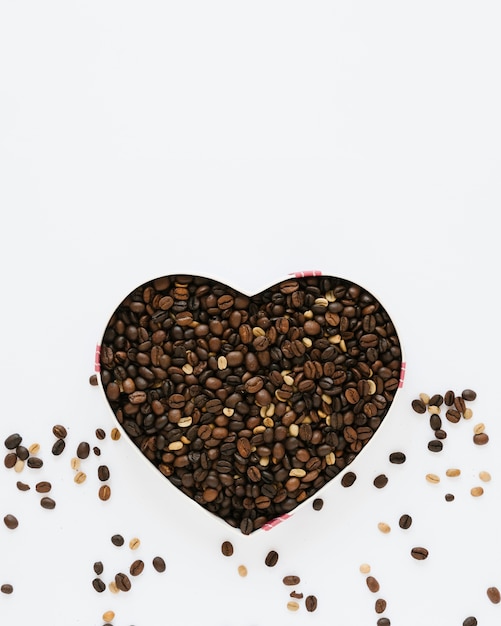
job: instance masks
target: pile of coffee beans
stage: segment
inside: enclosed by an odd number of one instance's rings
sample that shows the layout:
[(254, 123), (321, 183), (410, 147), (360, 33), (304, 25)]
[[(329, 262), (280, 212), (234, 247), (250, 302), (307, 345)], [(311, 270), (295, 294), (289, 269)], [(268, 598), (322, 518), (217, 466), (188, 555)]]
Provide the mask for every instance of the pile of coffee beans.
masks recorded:
[(142, 453), (178, 490), (246, 535), (297, 507), (348, 466), (372, 437), (386, 415), (401, 381), (402, 357), (399, 339), (388, 313), (374, 296), (354, 283), (326, 275), (288, 279), (251, 298), (211, 279), (173, 274), (140, 285), (121, 302), (106, 326), (100, 349), (100, 381), (119, 424)]

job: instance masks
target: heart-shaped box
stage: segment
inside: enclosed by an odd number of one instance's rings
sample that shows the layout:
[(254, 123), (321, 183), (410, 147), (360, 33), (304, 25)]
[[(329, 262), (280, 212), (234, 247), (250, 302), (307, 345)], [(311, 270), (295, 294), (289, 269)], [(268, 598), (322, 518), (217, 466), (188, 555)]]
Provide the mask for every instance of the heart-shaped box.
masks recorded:
[(353, 282), (316, 271), (295, 273), (252, 296), (209, 277), (175, 274), (158, 277), (132, 290), (115, 309), (96, 348), (96, 366), (100, 388), (120, 430), (147, 463), (204, 510), (247, 536), (259, 529), (268, 530), (285, 519), (346, 470), (378, 430), (403, 382), (405, 367), (400, 340), (386, 309), (368, 290)]

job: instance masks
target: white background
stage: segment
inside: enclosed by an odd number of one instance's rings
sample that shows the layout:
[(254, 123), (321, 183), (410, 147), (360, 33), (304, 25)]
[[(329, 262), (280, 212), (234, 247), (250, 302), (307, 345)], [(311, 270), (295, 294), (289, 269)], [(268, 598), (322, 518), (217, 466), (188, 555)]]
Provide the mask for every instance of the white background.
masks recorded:
[[(14, 532), (0, 525), (0, 583), (13, 583), (13, 595), (0, 594), (0, 623), (101, 626), (104, 610), (115, 611), (114, 626), (174, 625), (179, 626), (376, 625), (375, 598), (385, 597), (392, 626), (459, 626), (472, 614), (481, 626), (500, 624), (501, 606), (488, 601), (486, 588), (501, 585), (499, 542), (500, 453), (499, 374), (500, 337), (499, 236), (501, 116), (499, 2), (412, 2), (230, 2), (0, 1), (0, 208), (1, 441), (18, 431), (26, 444), (39, 442), (45, 467), (20, 473), (0, 467), (0, 514), (14, 513), (21, 523)], [(378, 295), (397, 325), (407, 361), (406, 382), (376, 439), (353, 464), (359, 478), (350, 490), (333, 483), (323, 491), (324, 509), (315, 513), (308, 504), (276, 529), (246, 537), (208, 516), (166, 483), (125, 439), (109, 440), (114, 422), (98, 388), (90, 386), (95, 347), (114, 308), (136, 286), (154, 277), (179, 272), (213, 276), (251, 294), (296, 271), (310, 269), (351, 279)], [(472, 420), (450, 425), (444, 451), (435, 455), (426, 449), (431, 435), (426, 416), (415, 415), (409, 404), (420, 392), (460, 391), (469, 386), (478, 392)], [(106, 583), (136, 558), (144, 559), (147, 567), (128, 593), (94, 592), (92, 562), (102, 559)], [(289, 613), (283, 574), (301, 575), (300, 591), (318, 596), (318, 611)], [(82, 463), (88, 481), (76, 486), (70, 461), (81, 439), (100, 446), (103, 454)], [(96, 468), (103, 461), (111, 467), (112, 499), (99, 502)], [(34, 484), (43, 479), (52, 481), (56, 510), (42, 510)], [(67, 450), (58, 458), (50, 454), (56, 422), (68, 427)], [(358, 567), (368, 561), (382, 589), (372, 595)], [(137, 552), (110, 544), (114, 533), (142, 539)], [(472, 426), (483, 421), (491, 439), (486, 447), (472, 445)], [(470, 497), (482, 469), (493, 474), (481, 498)], [(418, 563), (408, 553), (417, 544), (430, 549), (429, 559)], [(387, 455), (397, 449), (408, 454), (404, 466), (391, 466)], [(167, 571), (158, 575), (150, 565), (155, 554), (165, 556)], [(222, 557), (219, 544), (229, 537), (236, 548), (232, 558)], [(372, 487), (374, 475), (384, 472), (391, 480), (383, 491)], [(281, 554), (275, 569), (263, 565), (269, 548)], [(400, 514), (411, 513), (414, 523), (406, 532), (397, 527)], [(423, 478), (430, 471), (442, 476), (441, 484), (431, 486)], [(463, 470), (458, 480), (444, 477), (448, 466)], [(27, 494), (16, 490), (16, 479), (33, 485)], [(105, 442), (95, 440), (97, 426), (109, 433)], [(393, 528), (386, 536), (376, 528), (380, 520)], [(247, 578), (237, 576), (238, 564), (247, 565)], [(457, 496), (451, 504), (443, 499), (447, 491)]]

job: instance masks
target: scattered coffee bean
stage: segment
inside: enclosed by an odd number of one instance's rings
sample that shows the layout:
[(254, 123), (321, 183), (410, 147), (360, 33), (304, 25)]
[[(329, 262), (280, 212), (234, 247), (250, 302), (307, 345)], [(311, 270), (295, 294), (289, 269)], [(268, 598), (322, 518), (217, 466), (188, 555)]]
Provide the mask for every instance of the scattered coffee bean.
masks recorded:
[(428, 557), (429, 553), (427, 549), (423, 547), (413, 547), (411, 551), (411, 555), (414, 559), (419, 560), (424, 560)]
[(164, 572), (166, 569), (166, 564), (164, 560), (161, 556), (157, 556), (153, 559), (152, 563), (155, 570), (160, 573)]
[(438, 439), (433, 439), (435, 440), (430, 440), (428, 443), (428, 449), (432, 452), (438, 452), (442, 451), (443, 447), (443, 442)]
[(110, 622), (114, 619), (115, 615), (115, 614), (112, 610), (108, 610), (103, 613), (102, 618), (104, 622)]
[(0, 588), (1, 593), (8, 595), (12, 594), (13, 592), (13, 587), (12, 585), (8, 583), (5, 583), (1, 585)]
[(28, 467), (32, 468), (37, 469), (41, 468), (43, 465), (43, 461), (41, 458), (32, 456), (28, 458), (26, 464), (27, 462)]
[(99, 576), (103, 573), (104, 569), (103, 563), (100, 561), (96, 561), (93, 565), (93, 569), (95, 573)]
[(473, 442), (477, 445), (483, 445), (487, 444), (489, 440), (489, 436), (484, 432), (480, 432), (482, 433), (474, 434), (473, 438)]
[(433, 473), (430, 473), (426, 474), (426, 480), (431, 483), (434, 484), (436, 484), (440, 482), (440, 477), (437, 475)]
[(116, 441), (120, 439), (121, 435), (121, 434), (118, 428), (114, 427), (111, 431), (110, 436), (112, 440)]
[(131, 564), (129, 572), (130, 571), (131, 576), (137, 576), (141, 574), (143, 572), (144, 568), (144, 563), (141, 559), (137, 559)]
[(81, 462), (79, 458), (77, 457), (73, 457), (71, 460), (70, 464), (72, 469), (76, 471), (80, 468), (81, 464)]
[(10, 469), (14, 467), (18, 459), (16, 452), (12, 452), (5, 455), (4, 460), (4, 466), (8, 469)]
[(375, 593), (379, 591), (380, 589), (380, 585), (377, 579), (370, 575), (366, 577), (366, 582), (367, 586), (371, 592)]
[(56, 504), (55, 500), (47, 496), (41, 497), (40, 504), (42, 508), (51, 510), (55, 508)]
[(319, 498), (316, 498), (313, 500), (312, 507), (315, 511), (320, 511), (323, 507), (324, 503), (323, 499)]
[(3, 519), (4, 523), (7, 528), (12, 530), (17, 528), (19, 524), (18, 520), (16, 516), (12, 514), (6, 514)]
[(22, 436), (18, 433), (13, 433), (6, 438), (4, 442), (5, 447), (10, 450), (14, 450), (15, 449), (21, 444), (22, 440)]
[(18, 473), (22, 472), (25, 466), (25, 461), (21, 460), (22, 459), (17, 459), (13, 469), (14, 469), (15, 472)]
[(488, 482), (491, 480), (491, 476), (489, 472), (485, 471), (480, 471), (479, 476), (480, 480), (481, 480), (484, 482)]
[(462, 471), (458, 468), (450, 468), (446, 470), (446, 476), (449, 477), (456, 477), (460, 476), (461, 472)]
[(52, 486), (50, 482), (46, 481), (39, 481), (35, 486), (36, 491), (39, 493), (47, 493), (51, 491)]
[(85, 472), (81, 471), (79, 471), (75, 474), (74, 478), (74, 482), (78, 484), (81, 484), (86, 481), (87, 476), (86, 476)]
[(246, 577), (248, 573), (247, 567), (244, 565), (239, 565), (237, 569), (238, 573), (241, 577)]
[(24, 461), (26, 461), (30, 455), (30, 451), (24, 446), (21, 445), (17, 447), (15, 452), (17, 457), (18, 458)]
[(265, 565), (269, 567), (273, 567), (277, 564), (279, 556), (277, 552), (273, 550), (270, 550), (266, 556), (265, 561)]
[(389, 618), (385, 617), (378, 619), (377, 624), (377, 626), (391, 626), (391, 623)]
[(93, 374), (89, 376), (89, 384), (92, 386), (97, 386), (98, 384), (98, 378), (96, 374)]
[(26, 491), (30, 490), (30, 485), (21, 481), (17, 481), (16, 484), (17, 488), (21, 491)]
[(101, 593), (105, 591), (106, 587), (105, 583), (101, 580), (103, 579), (97, 577), (93, 579), (92, 584), (93, 587), (97, 592)]
[(386, 610), (387, 606), (387, 601), (381, 598), (378, 598), (375, 602), (375, 611), (378, 615), (382, 613)]
[(92, 448), (94, 455), (99, 457), (101, 454), (101, 449), (97, 446), (95, 446)]
[(131, 550), (135, 550), (139, 548), (140, 544), (141, 543), (139, 538), (135, 537), (133, 537), (129, 542), (129, 547)]
[(484, 490), (481, 486), (477, 486), (472, 488), (471, 488), (470, 492), (473, 497), (478, 497), (484, 494)]
[(59, 438), (64, 439), (67, 437), (67, 430), (63, 425), (57, 424), (53, 426), (52, 431), (55, 437)]
[(448, 493), (444, 495), (446, 502), (452, 502), (455, 498), (454, 494)]
[(88, 442), (84, 441), (83, 441), (78, 444), (77, 448), (76, 455), (79, 459), (87, 459), (90, 453), (90, 446)]
[(98, 494), (99, 498), (103, 501), (108, 501), (111, 496), (111, 490), (109, 486), (110, 485), (103, 485), (98, 489)]
[(221, 545), (221, 551), (224, 556), (232, 556), (234, 552), (234, 548), (232, 543), (229, 541), (224, 541)]
[(377, 475), (373, 482), (374, 486), (379, 489), (383, 488), (387, 485), (388, 481), (388, 477), (384, 474)]
[(413, 399), (411, 405), (412, 407), (415, 412), (419, 414), (424, 414), (426, 411), (427, 405), (420, 399)]
[(108, 588), (111, 593), (116, 594), (120, 591), (114, 579), (108, 584)]
[(453, 405), (455, 398), (455, 394), (453, 390), (449, 390), (445, 392), (444, 397), (444, 404), (449, 407)]
[(39, 454), (40, 450), (40, 444), (36, 443), (34, 443), (30, 445), (28, 449), (30, 455), (36, 456)]
[(96, 438), (99, 440), (103, 440), (106, 438), (106, 434), (105, 430), (101, 428), (97, 428), (95, 431)]
[(412, 524), (412, 518), (411, 516), (407, 514), (403, 514), (400, 518), (399, 520), (399, 524), (400, 528), (405, 529), (409, 529)]
[(471, 389), (466, 389), (462, 391), (461, 396), (464, 400), (469, 401), (473, 401), (476, 399), (477, 395), (475, 391)]
[(97, 472), (99, 480), (105, 482), (103, 481), (107, 481), (110, 477), (110, 472), (108, 466), (104, 465), (100, 465), (98, 468)]
[(385, 522), (379, 522), (378, 525), (378, 529), (384, 534), (388, 534), (391, 530), (391, 528), (389, 524)]
[(477, 619), (473, 616), (468, 616), (463, 622), (462, 626), (476, 626), (479, 624), (478, 623)]
[(294, 600), (287, 602), (287, 609), (291, 611), (295, 611), (299, 610), (300, 607), (298, 603)]
[(128, 592), (131, 588), (131, 583), (130, 579), (127, 574), (122, 572), (118, 572), (115, 576), (114, 580), (117, 587), (120, 591)]
[(111, 541), (115, 546), (119, 546), (119, 547), (124, 545), (124, 537), (120, 534), (116, 534), (111, 537)]
[(317, 608), (318, 603), (317, 598), (315, 595), (307, 595), (305, 599), (305, 605), (306, 609), (308, 612), (312, 612), (316, 610)]
[(359, 569), (361, 573), (366, 574), (370, 572), (371, 570), (370, 564), (364, 563), (360, 565)]
[(304, 593), (293, 591), (289, 594), (290, 596), (291, 597), (297, 599), (301, 599), (303, 598), (303, 594)]
[(294, 586), (299, 584), (300, 582), (300, 577), (296, 575), (286, 575), (283, 579), (283, 584), (289, 586)]
[(501, 602), (501, 594), (498, 588), (494, 586), (487, 588), (487, 594), (488, 598), (492, 603), (497, 604)]
[(394, 464), (401, 464), (405, 463), (406, 459), (406, 457), (405, 453), (398, 451), (394, 452), (389, 455), (389, 461)]
[(355, 482), (357, 477), (355, 473), (351, 471), (348, 471), (343, 475), (341, 479), (341, 483), (343, 487), (348, 487), (352, 486), (354, 482)]
[(52, 455), (57, 456), (61, 455), (64, 450), (66, 446), (66, 443), (64, 439), (60, 438), (54, 442), (54, 443), (52, 447)]

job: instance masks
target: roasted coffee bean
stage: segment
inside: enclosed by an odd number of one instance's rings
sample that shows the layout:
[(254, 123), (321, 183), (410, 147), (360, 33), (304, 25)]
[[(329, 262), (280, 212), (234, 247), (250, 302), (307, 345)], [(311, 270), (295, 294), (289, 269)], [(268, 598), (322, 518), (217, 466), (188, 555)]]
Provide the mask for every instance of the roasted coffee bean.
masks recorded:
[(354, 482), (355, 482), (357, 477), (355, 473), (350, 471), (343, 475), (343, 476), (341, 480), (341, 483), (343, 487), (348, 487), (352, 486)]
[(473, 401), (476, 399), (477, 395), (475, 391), (471, 389), (466, 389), (462, 391), (461, 396), (464, 400), (469, 401)]
[(469, 616), (463, 621), (462, 626), (476, 626), (479, 624), (478, 623), (477, 619), (473, 616)]
[(118, 589), (125, 592), (129, 591), (131, 588), (131, 582), (129, 576), (123, 572), (119, 572), (114, 576), (115, 583)]
[(106, 589), (106, 585), (102, 579), (98, 577), (97, 577), (93, 579), (92, 584), (93, 588), (99, 593), (103, 593)]
[(366, 577), (366, 582), (367, 586), (371, 592), (375, 593), (379, 591), (380, 587), (380, 585), (376, 578), (370, 575)]
[(277, 552), (274, 550), (270, 550), (266, 556), (265, 561), (265, 565), (269, 567), (273, 567), (277, 564), (279, 556)]
[(21, 481), (17, 481), (16, 484), (17, 488), (21, 491), (26, 491), (30, 490), (30, 485)]
[(105, 430), (101, 428), (97, 428), (95, 431), (96, 438), (99, 440), (103, 440), (106, 438), (106, 434)]
[(319, 498), (315, 498), (313, 501), (312, 506), (315, 511), (320, 511), (323, 507), (324, 503), (323, 499)]
[(401, 464), (405, 463), (406, 459), (406, 455), (402, 452), (394, 452), (389, 455), (389, 461), (394, 464)]
[(386, 617), (383, 617), (378, 619), (376, 625), (379, 626), (391, 626), (391, 624), (390, 619)]
[(132, 576), (137, 576), (141, 574), (143, 572), (144, 568), (144, 563), (141, 559), (137, 559), (132, 563), (130, 567), (129, 572)]
[(494, 586), (487, 588), (487, 596), (490, 601), (495, 604), (497, 604), (501, 602), (501, 594), (498, 588)]
[(153, 559), (152, 563), (155, 570), (160, 573), (164, 572), (166, 569), (166, 564), (164, 560), (161, 556), (157, 556)]
[(18, 459), (17, 454), (14, 452), (10, 452), (12, 453), (7, 453), (5, 457), (4, 458), (4, 465), (7, 469), (11, 469), (14, 468)]
[(420, 399), (414, 399), (411, 404), (414, 411), (419, 414), (423, 414), (425, 413), (427, 408), (425, 403)]
[(98, 384), (98, 378), (96, 374), (93, 374), (89, 376), (89, 384), (92, 386), (97, 386)]
[(435, 406), (439, 407), (443, 404), (444, 400), (443, 396), (440, 394), (434, 394), (434, 395), (430, 397), (428, 404), (432, 406)]
[(405, 529), (409, 529), (412, 524), (412, 518), (411, 516), (407, 514), (403, 514), (400, 518), (399, 520), (399, 524), (400, 528)]
[(423, 547), (413, 547), (411, 551), (411, 555), (414, 559), (419, 560), (423, 560), (427, 558), (429, 553), (427, 549)]
[(124, 537), (120, 534), (116, 534), (111, 537), (111, 541), (115, 546), (119, 546), (119, 547), (124, 545)]
[(15, 529), (18, 527), (19, 523), (17, 517), (12, 514), (6, 514), (3, 519), (5, 526), (9, 529)]
[(76, 452), (76, 456), (80, 459), (87, 459), (90, 453), (90, 446), (88, 442), (84, 441), (83, 441), (78, 444)]
[(378, 615), (382, 613), (386, 610), (387, 604), (386, 600), (382, 599), (383, 598), (378, 598), (375, 602), (375, 611)]
[(437, 439), (433, 440), (428, 441), (428, 449), (432, 452), (438, 452), (442, 451), (443, 447), (443, 445), (442, 441), (441, 441)]
[(444, 497), (447, 502), (450, 502), (454, 500), (455, 498), (453, 494), (447, 493)]
[(318, 604), (317, 597), (313, 595), (307, 595), (305, 599), (305, 607), (308, 612), (312, 612), (316, 610)]
[(108, 466), (104, 465), (100, 465), (98, 468), (97, 472), (99, 480), (105, 482), (103, 481), (107, 481), (110, 477), (110, 472)]
[(6, 583), (5, 583), (0, 586), (0, 592), (7, 595), (12, 594), (14, 589), (12, 584)]
[(53, 426), (52, 431), (54, 435), (58, 438), (65, 439), (67, 436), (67, 429), (62, 425), (58, 424)]
[(387, 485), (388, 481), (388, 477), (384, 474), (379, 474), (381, 475), (376, 476), (373, 482), (374, 486), (379, 489), (384, 487)]
[(300, 577), (296, 575), (286, 575), (283, 579), (283, 584), (288, 586), (292, 586), (297, 585), (300, 583)]
[(18, 433), (13, 433), (6, 438), (4, 442), (5, 447), (10, 450), (14, 450), (21, 444), (22, 440), (22, 436)]
[(99, 488), (98, 493), (98, 495), (101, 501), (108, 501), (111, 496), (111, 490), (109, 486), (110, 485), (103, 485)]
[(55, 500), (47, 496), (45, 496), (41, 498), (40, 503), (41, 507), (45, 509), (49, 509), (50, 510), (55, 508), (56, 504)]
[(233, 544), (229, 541), (224, 541), (221, 546), (221, 551), (224, 556), (232, 556), (234, 551), (234, 549)]
[(99, 576), (103, 573), (104, 569), (103, 563), (100, 561), (96, 561), (93, 565), (93, 569), (95, 573)]
[(30, 456), (27, 460), (27, 466), (31, 468), (38, 469), (42, 467), (43, 465), (43, 461), (40, 457)]
[(30, 455), (30, 454), (29, 450), (24, 446), (20, 445), (16, 448), (15, 454), (16, 453), (17, 458), (21, 460), (26, 461)]
[(52, 453), (54, 456), (58, 456), (64, 451), (66, 444), (64, 439), (60, 438), (54, 442), (54, 443), (52, 447)]
[(482, 433), (475, 433), (473, 437), (473, 442), (477, 445), (483, 445), (487, 444), (489, 440), (489, 436), (484, 432), (480, 432)]
[(39, 481), (35, 486), (36, 491), (40, 493), (47, 493), (51, 491), (52, 486), (50, 482), (46, 481)]

